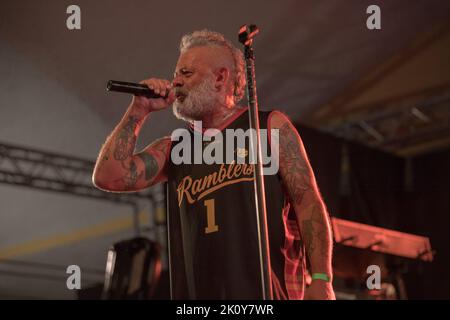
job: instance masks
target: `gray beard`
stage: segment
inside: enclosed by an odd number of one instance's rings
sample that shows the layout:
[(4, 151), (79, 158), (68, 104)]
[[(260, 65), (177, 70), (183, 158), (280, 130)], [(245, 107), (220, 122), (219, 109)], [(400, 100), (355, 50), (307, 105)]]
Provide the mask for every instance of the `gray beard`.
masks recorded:
[[(194, 88), (189, 91), (182, 103), (177, 98), (173, 104), (173, 112), (175, 116), (179, 119), (186, 121), (200, 120), (206, 115), (212, 114), (218, 101), (218, 95), (214, 88), (212, 78), (206, 78), (198, 85)], [(180, 90), (181, 92), (185, 93), (184, 91)]]

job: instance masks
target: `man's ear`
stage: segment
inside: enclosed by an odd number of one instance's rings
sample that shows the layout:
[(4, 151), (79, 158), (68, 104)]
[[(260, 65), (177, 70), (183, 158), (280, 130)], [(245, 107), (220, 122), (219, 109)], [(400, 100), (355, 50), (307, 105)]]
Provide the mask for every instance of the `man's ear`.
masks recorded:
[(215, 73), (215, 86), (218, 91), (222, 88), (226, 87), (226, 85), (230, 75), (230, 73), (228, 69), (224, 67), (217, 69)]

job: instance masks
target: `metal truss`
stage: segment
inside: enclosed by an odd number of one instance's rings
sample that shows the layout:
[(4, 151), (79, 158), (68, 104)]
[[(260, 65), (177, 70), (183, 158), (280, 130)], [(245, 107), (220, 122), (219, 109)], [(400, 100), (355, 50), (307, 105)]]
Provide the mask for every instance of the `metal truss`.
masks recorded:
[(80, 196), (110, 201), (118, 203), (131, 205), (135, 206), (140, 199), (151, 200), (152, 196), (149, 192), (131, 193), (111, 193), (102, 191), (94, 187), (92, 181), (92, 176), (94, 165), (93, 161), (65, 155), (37, 150), (4, 143), (0, 143), (0, 183), (8, 184)]
[(335, 135), (402, 156), (410, 156), (430, 151), (437, 147), (450, 144), (450, 86), (446, 89), (426, 97), (415, 96), (388, 102), (370, 109), (346, 115), (336, 121), (320, 128)]

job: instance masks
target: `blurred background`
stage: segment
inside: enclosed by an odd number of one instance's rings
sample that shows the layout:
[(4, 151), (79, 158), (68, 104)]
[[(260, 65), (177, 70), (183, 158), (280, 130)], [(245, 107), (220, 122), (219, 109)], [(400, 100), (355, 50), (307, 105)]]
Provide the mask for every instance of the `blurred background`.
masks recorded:
[[(413, 299), (450, 299), (450, 235), (450, 2), (433, 0), (347, 1), (340, 0), (226, 1), (67, 1), (63, 0), (23, 1), (2, 0), (0, 4), (0, 239), (0, 299), (99, 299), (104, 289), (108, 252), (112, 245), (140, 236), (159, 244), (162, 273), (152, 292), (152, 298), (169, 298), (166, 247), (164, 186), (157, 186), (138, 194), (108, 194), (93, 188), (91, 182), (93, 164), (104, 141), (124, 113), (131, 96), (105, 92), (106, 82), (110, 79), (136, 82), (151, 77), (171, 79), (178, 56), (180, 36), (195, 30), (206, 28), (222, 33), (238, 47), (237, 35), (240, 25), (254, 22), (261, 30), (254, 44), (260, 109), (280, 109), (290, 116), (302, 137), (331, 217), (379, 228), (424, 237), (430, 242), (434, 261), (423, 261), (423, 255), (409, 257), (370, 246), (364, 250), (344, 241), (335, 241), (335, 288), (340, 299), (408, 298)], [(140, 148), (182, 125), (169, 111), (153, 114), (145, 125), (138, 142)], [(365, 287), (366, 265), (379, 264), (383, 272), (383, 292), (369, 292)], [(66, 7), (74, 4), (81, 8), (81, 30), (68, 30)], [(81, 290), (68, 290), (66, 267), (77, 264), (81, 270)], [(381, 30), (369, 30), (366, 25), (369, 5), (378, 5), (381, 11)], [(132, 257), (128, 260), (130, 271), (140, 262)], [(414, 245), (408, 242), (402, 248)]]

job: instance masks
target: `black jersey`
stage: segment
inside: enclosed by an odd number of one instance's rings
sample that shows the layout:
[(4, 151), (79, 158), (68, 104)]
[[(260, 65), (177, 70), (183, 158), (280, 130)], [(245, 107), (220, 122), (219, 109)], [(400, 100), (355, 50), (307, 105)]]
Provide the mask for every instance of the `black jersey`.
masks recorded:
[[(168, 171), (168, 220), (169, 262), (171, 282), (171, 294), (173, 299), (261, 299), (262, 295), (254, 191), (253, 165), (248, 162), (248, 142), (244, 148), (235, 147), (235, 157), (245, 157), (245, 163), (191, 164), (176, 164), (170, 159)], [(284, 192), (279, 174), (264, 176), (265, 188), (273, 290), (275, 299), (301, 299), (303, 295), (304, 281), (304, 252), (294, 213)], [(246, 107), (233, 116), (222, 130), (223, 141), (204, 142), (204, 147), (210, 143), (221, 143), (225, 151), (228, 142), (225, 129), (241, 129), (245, 130), (249, 129), (248, 111)], [(260, 129), (266, 129), (271, 112), (260, 112)], [(189, 138), (193, 147), (195, 135), (203, 135), (189, 126)], [(182, 140), (172, 142), (171, 151)]]

